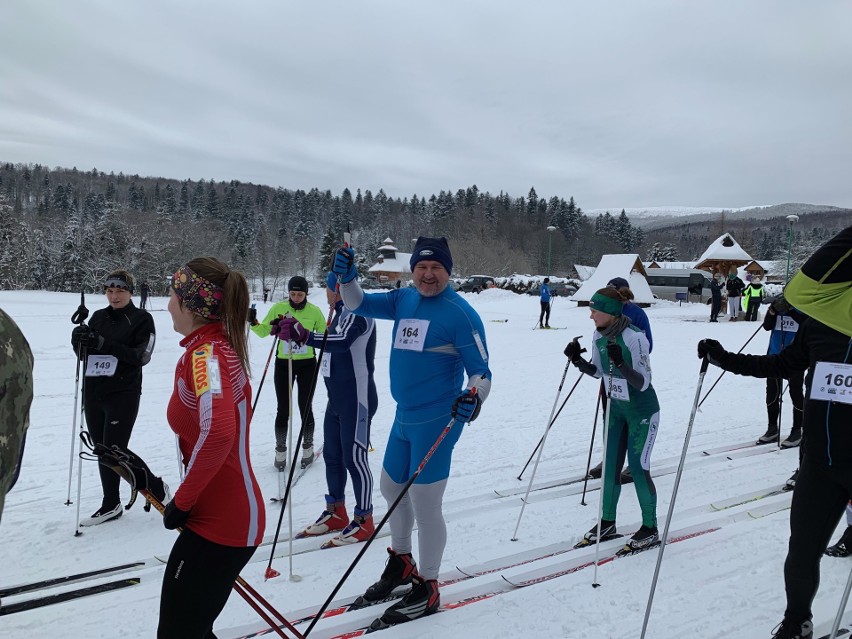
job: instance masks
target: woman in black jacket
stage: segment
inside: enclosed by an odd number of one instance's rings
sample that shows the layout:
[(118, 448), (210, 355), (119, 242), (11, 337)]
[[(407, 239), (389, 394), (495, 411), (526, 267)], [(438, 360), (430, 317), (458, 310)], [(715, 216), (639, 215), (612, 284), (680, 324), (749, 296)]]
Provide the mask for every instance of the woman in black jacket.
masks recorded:
[[(85, 374), (83, 398), (87, 427), (94, 441), (109, 447), (113, 445), (127, 448), (138, 411), (142, 384), (142, 367), (149, 362), (155, 344), (155, 329), (153, 319), (148, 312), (137, 308), (132, 302), (133, 278), (126, 270), (116, 270), (107, 277), (103, 285), (109, 306), (94, 312), (88, 325), (75, 326), (70, 340), (77, 355), (85, 354)], [(120, 478), (114, 471), (104, 465), (98, 465), (103, 492), (102, 504), (91, 517), (81, 520), (80, 526), (91, 526), (121, 517), (122, 509), (119, 488)]]

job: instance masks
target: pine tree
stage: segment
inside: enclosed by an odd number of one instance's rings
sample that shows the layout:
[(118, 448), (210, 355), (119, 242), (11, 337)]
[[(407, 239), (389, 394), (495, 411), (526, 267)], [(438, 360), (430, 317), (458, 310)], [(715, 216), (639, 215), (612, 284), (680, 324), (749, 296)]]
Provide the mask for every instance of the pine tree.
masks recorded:
[(334, 256), (337, 249), (341, 244), (340, 239), (333, 227), (329, 227), (323, 237), (320, 249), (319, 264), (319, 274), (322, 276), (330, 271), (334, 261)]

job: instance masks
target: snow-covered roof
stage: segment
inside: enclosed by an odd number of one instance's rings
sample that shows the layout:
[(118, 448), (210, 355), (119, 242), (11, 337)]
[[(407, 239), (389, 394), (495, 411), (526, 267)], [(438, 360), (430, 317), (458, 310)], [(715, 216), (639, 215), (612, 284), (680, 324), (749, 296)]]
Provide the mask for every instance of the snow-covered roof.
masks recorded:
[(582, 281), (589, 279), (595, 271), (595, 267), (586, 265), (573, 264), (578, 276), (578, 278)]
[(681, 261), (664, 261), (659, 260), (651, 262), (643, 262), (643, 265), (647, 270), (653, 262), (657, 264), (656, 268), (665, 269), (692, 269), (694, 264), (692, 261), (687, 262)]
[(749, 262), (753, 259), (733, 238), (730, 234), (725, 233), (714, 241), (710, 245), (705, 251), (696, 263), (696, 267), (708, 260), (737, 261), (742, 261)]
[(367, 272), (377, 272), (381, 271), (386, 272), (409, 273), (411, 272), (410, 265), (411, 254), (396, 252), (396, 257), (392, 259), (385, 258), (382, 262), (378, 262), (369, 268)]
[(655, 299), (645, 278), (644, 268), (637, 254), (614, 254), (610, 255), (603, 255), (597, 267), (591, 277), (585, 281), (577, 292), (570, 298), (574, 301), (588, 302), (596, 291), (606, 287), (611, 278), (622, 277), (628, 281), (635, 298), (634, 303), (650, 304), (654, 303)]

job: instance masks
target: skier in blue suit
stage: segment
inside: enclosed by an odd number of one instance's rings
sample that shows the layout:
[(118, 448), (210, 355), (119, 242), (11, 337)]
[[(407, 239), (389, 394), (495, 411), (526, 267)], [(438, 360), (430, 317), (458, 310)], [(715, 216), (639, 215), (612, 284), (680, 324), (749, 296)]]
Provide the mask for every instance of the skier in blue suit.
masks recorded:
[[(489, 393), (491, 381), (484, 327), (480, 318), (470, 305), (447, 284), (452, 270), (452, 259), (446, 238), (419, 237), (410, 261), (415, 288), (402, 288), (380, 294), (364, 294), (357, 281), (353, 249), (338, 249), (332, 271), (340, 277), (340, 291), (345, 306), (359, 315), (394, 321), (390, 366), (391, 393), (398, 406), (384, 456), (380, 485), (382, 493), (389, 505), (397, 499), (407, 482), (450, 421), (456, 422), (390, 517), (391, 541), (390, 557), (380, 580), (368, 588), (363, 598), (372, 602), (385, 598), (394, 588), (406, 583), (413, 583), (410, 593), (388, 609), (377, 622), (395, 625), (436, 611), (440, 602), (437, 580), (446, 539), (446, 527), (442, 512), (442, 501), (450, 469), (453, 447), (461, 434), (463, 425), (477, 417), (481, 405)], [(412, 532), (417, 521), (420, 571), (412, 558)], [(462, 389), (465, 371), (468, 377), (467, 387)]]

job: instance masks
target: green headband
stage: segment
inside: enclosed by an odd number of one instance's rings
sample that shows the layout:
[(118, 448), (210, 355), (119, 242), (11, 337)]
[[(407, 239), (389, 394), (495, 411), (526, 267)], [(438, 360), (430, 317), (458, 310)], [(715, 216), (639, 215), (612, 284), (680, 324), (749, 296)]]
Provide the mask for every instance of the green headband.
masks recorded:
[(618, 317), (622, 315), (623, 309), (623, 303), (619, 300), (611, 298), (600, 293), (595, 293), (592, 297), (590, 303), (590, 307), (594, 310)]

